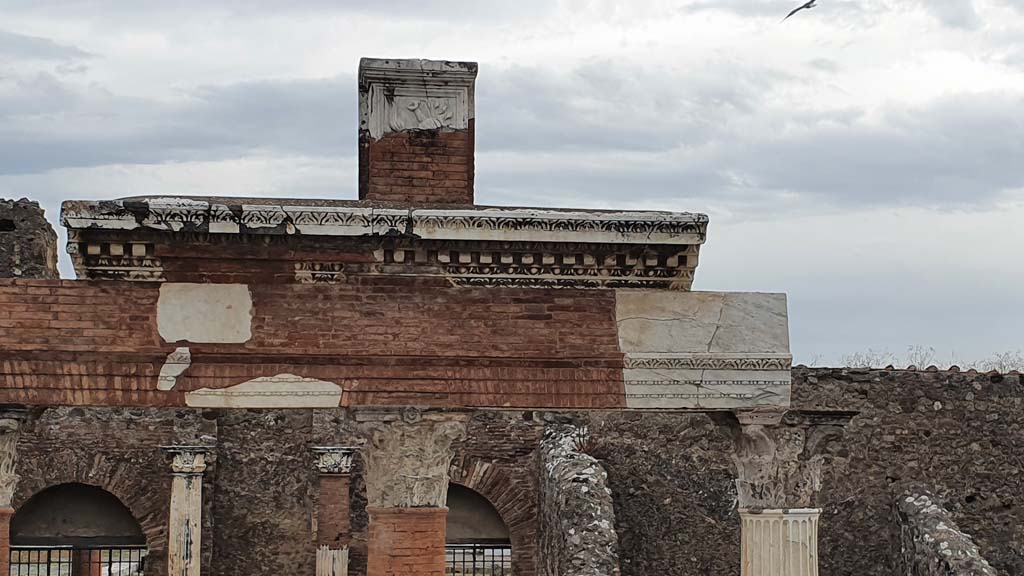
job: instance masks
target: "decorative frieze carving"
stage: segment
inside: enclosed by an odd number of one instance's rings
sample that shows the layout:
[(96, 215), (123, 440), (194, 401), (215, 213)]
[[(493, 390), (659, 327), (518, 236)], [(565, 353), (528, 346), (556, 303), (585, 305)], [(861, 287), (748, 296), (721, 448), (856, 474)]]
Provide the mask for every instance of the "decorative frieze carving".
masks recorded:
[(17, 444), (21, 426), (28, 412), (22, 408), (8, 407), (0, 407), (0, 509), (11, 509), (12, 500), (19, 478), (16, 470), (17, 464)]
[(345, 264), (340, 262), (295, 262), (295, 278), (297, 282), (307, 284), (336, 284), (344, 281), (346, 277), (344, 273), (345, 268)]
[(477, 70), (475, 63), (419, 60), (370, 59), (365, 57), (360, 63), (359, 73), (360, 129), (368, 133), (371, 138), (378, 139), (387, 133), (416, 129), (420, 130), (446, 128), (465, 131), (473, 117), (474, 84)]
[(674, 370), (678, 369), (701, 370), (735, 370), (754, 371), (777, 370), (791, 370), (792, 358), (790, 354), (750, 355), (710, 354), (693, 353), (695, 354), (628, 354), (624, 360), (624, 368), (629, 369)]
[(93, 202), (69, 201), (63, 204), (62, 221), (68, 229), (151, 230), (182, 232), (246, 232), (332, 236), (403, 235), (431, 240), (469, 240), (646, 244), (687, 245), (703, 243), (708, 219), (706, 215), (692, 213), (571, 211), (542, 209), (488, 208), (473, 210), (446, 210), (371, 208), (355, 205), (315, 206), (292, 206), (280, 204), (244, 204), (229, 206), (201, 201), (166, 198)]
[(354, 447), (315, 447), (312, 449), (316, 457), (316, 465), (320, 474), (328, 475), (335, 474), (350, 474), (352, 471), (354, 455), (357, 449)]
[(815, 508), (817, 494), (821, 488), (822, 466), (829, 456), (828, 447), (843, 437), (843, 430), (855, 413), (850, 412), (766, 411), (740, 412), (736, 414), (720, 413), (712, 415), (733, 441), (732, 458), (737, 470), (736, 483), (740, 509), (751, 510), (802, 508)]
[(390, 413), (374, 421), (364, 421), (360, 425), (367, 440), (364, 450), (365, 477), (368, 507), (380, 508), (445, 507), (449, 476), (449, 469), (454, 454), (450, 445), (465, 436), (465, 423), (446, 414), (414, 415), (404, 413)]

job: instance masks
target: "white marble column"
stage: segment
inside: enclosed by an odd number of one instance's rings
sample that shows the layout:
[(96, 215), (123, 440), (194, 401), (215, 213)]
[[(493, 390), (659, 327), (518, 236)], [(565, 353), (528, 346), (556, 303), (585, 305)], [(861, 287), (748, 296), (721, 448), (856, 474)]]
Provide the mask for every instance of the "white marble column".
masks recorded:
[(741, 576), (818, 576), (818, 553), (817, 546), (819, 509), (808, 508), (804, 509), (740, 510), (741, 524)]
[(202, 484), (203, 476), (206, 466), (207, 447), (187, 446), (165, 447), (165, 451), (173, 456), (172, 466), (172, 485), (168, 531), (168, 576), (199, 576), (201, 568)]
[(843, 438), (843, 430), (855, 413), (849, 412), (762, 410), (712, 416), (734, 440), (732, 458), (737, 470), (736, 484), (741, 523), (741, 576), (818, 576), (818, 521), (821, 510), (816, 507), (825, 464), (829, 460), (828, 447)]

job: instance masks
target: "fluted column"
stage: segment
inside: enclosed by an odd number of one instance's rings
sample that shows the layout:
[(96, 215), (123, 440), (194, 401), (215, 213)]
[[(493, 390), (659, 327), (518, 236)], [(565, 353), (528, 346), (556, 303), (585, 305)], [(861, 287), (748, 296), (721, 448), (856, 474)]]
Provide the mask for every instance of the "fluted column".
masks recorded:
[(818, 553), (817, 546), (819, 509), (762, 510), (758, 511), (740, 510), (741, 524), (741, 576), (765, 575), (818, 576)]
[(316, 576), (346, 576), (348, 572), (348, 545), (351, 539), (350, 528), (350, 484), (354, 453), (356, 449), (352, 447), (313, 447), (316, 458), (316, 464), (319, 475), (318, 482), (317, 541)]
[(752, 411), (733, 414), (718, 414), (713, 416), (734, 441), (732, 457), (737, 471), (736, 483), (741, 526), (741, 576), (818, 576), (818, 522), (821, 510), (816, 507), (828, 446), (842, 438), (844, 427), (855, 413), (848, 412), (799, 411)]
[(196, 446), (164, 447), (164, 451), (172, 455), (172, 484), (170, 510), (168, 524), (168, 576), (199, 576), (201, 572), (202, 492), (203, 474), (206, 468), (208, 448)]
[(10, 547), (10, 520), (14, 513), (12, 506), (13, 495), (19, 478), (16, 472), (17, 462), (17, 445), (21, 425), (27, 413), (25, 409), (18, 407), (5, 407), (0, 409), (0, 575), (9, 575)]
[(445, 553), (446, 503), (449, 469), (453, 457), (452, 442), (465, 436), (465, 424), (462, 416), (444, 413), (421, 413), (409, 408), (399, 412), (356, 415), (368, 440), (364, 450), (364, 458), (369, 520), (367, 576), (443, 576), (445, 572)]

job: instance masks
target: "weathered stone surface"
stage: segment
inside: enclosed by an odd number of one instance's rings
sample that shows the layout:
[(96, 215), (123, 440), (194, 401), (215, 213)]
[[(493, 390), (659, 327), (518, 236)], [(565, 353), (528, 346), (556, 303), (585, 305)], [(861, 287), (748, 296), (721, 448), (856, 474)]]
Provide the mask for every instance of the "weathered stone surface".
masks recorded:
[(209, 573), (216, 576), (294, 575), (315, 574), (316, 542), (311, 526), (318, 474), (311, 449), (312, 410), (225, 410), (216, 412), (218, 428), (217, 465), (213, 498), (215, 505), (214, 556)]
[(251, 340), (253, 307), (252, 298), (248, 286), (240, 284), (213, 284), (165, 283), (160, 288), (160, 294), (157, 306), (157, 325), (160, 336), (167, 342), (224, 343), (243, 343)]
[(0, 278), (14, 277), (19, 278), (37, 278), (54, 279), (60, 277), (57, 268), (57, 235), (44, 216), (44, 212), (37, 202), (22, 199), (17, 201), (0, 199)]
[[(1019, 440), (1024, 432), (1024, 387), (1018, 374), (795, 368), (793, 409), (854, 410), (860, 412), (845, 429), (844, 440), (827, 449), (832, 461), (822, 472), (819, 555), (821, 574), (890, 576), (900, 569), (899, 534), (892, 520), (892, 487), (896, 482), (919, 481), (943, 499), (951, 516), (964, 531), (972, 535), (981, 552), (1001, 575), (1024, 574), (1024, 445)], [(739, 572), (739, 528), (730, 443), (704, 415), (633, 414), (591, 414), (592, 450), (607, 468), (615, 502), (624, 576), (729, 574)]]
[(605, 470), (594, 457), (579, 451), (578, 445), (585, 443), (586, 430), (569, 426), (554, 426), (547, 431), (539, 449), (541, 544), (540, 554), (543, 564), (543, 573), (547, 576), (610, 576), (619, 574), (618, 539), (615, 529), (615, 515)]
[(341, 402), (343, 390), (338, 384), (311, 378), (305, 378), (290, 374), (279, 374), (274, 376), (261, 377), (225, 388), (202, 388), (188, 392), (185, 396), (186, 405), (194, 407), (219, 408), (326, 408), (337, 407)]
[(853, 413), (808, 413), (797, 411), (770, 411), (766, 412), (743, 412), (736, 414), (712, 414), (712, 419), (721, 424), (734, 443), (731, 455), (737, 471), (736, 483), (739, 510), (751, 510), (803, 508), (815, 508), (829, 445), (843, 437), (843, 428), (848, 424)]
[(897, 499), (895, 509), (901, 535), (902, 557), (902, 574), (906, 576), (996, 576), (996, 572), (982, 556), (970, 536), (960, 531), (950, 514), (927, 491), (912, 490), (903, 492)]
[(411, 408), (398, 413), (369, 414), (362, 425), (367, 441), (364, 451), (365, 475), (368, 505), (373, 508), (441, 508), (445, 506), (449, 477), (449, 470), (454, 456), (452, 442), (465, 437), (465, 419), (441, 414), (422, 414)]
[(616, 293), (616, 318), (620, 349), (626, 353), (624, 375), (627, 405), (631, 408), (691, 408), (724, 409), (773, 406), (786, 407), (790, 402), (790, 360), (786, 299), (784, 294), (631, 291), (621, 290)]
[(740, 554), (741, 576), (819, 576), (818, 556), (818, 529), (819, 509), (741, 510), (741, 549)]
[(22, 422), (27, 415), (25, 409), (0, 407), (0, 508), (7, 509), (11, 507), (13, 497), (19, 478), (17, 471), (17, 445)]

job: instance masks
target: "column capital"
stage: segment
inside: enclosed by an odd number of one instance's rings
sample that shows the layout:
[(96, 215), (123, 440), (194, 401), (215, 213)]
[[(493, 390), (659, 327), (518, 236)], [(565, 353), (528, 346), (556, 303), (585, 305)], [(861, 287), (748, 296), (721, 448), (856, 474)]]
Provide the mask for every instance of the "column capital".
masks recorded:
[(19, 405), (0, 405), (0, 508), (11, 508), (13, 495), (19, 478), (16, 472), (17, 452), (17, 444), (22, 423), (28, 418), (28, 411), (26, 407)]
[(354, 456), (358, 448), (353, 446), (320, 446), (311, 448), (316, 457), (316, 466), (320, 475), (346, 475), (351, 474), (353, 465)]
[(752, 411), (714, 414), (713, 419), (733, 441), (732, 458), (737, 469), (737, 488), (739, 508), (751, 511), (770, 510), (813, 509), (821, 486), (822, 466), (828, 454), (828, 448), (843, 438), (845, 427), (856, 413), (847, 411), (790, 411)]
[(163, 446), (160, 450), (172, 456), (171, 467), (173, 475), (202, 475), (207, 466), (207, 457), (213, 448), (206, 446)]
[(449, 470), (453, 456), (452, 443), (464, 438), (468, 413), (424, 412), (403, 408), (400, 412), (369, 412), (357, 416), (360, 432), (368, 439), (363, 451), (368, 508), (387, 508), (445, 507)]

